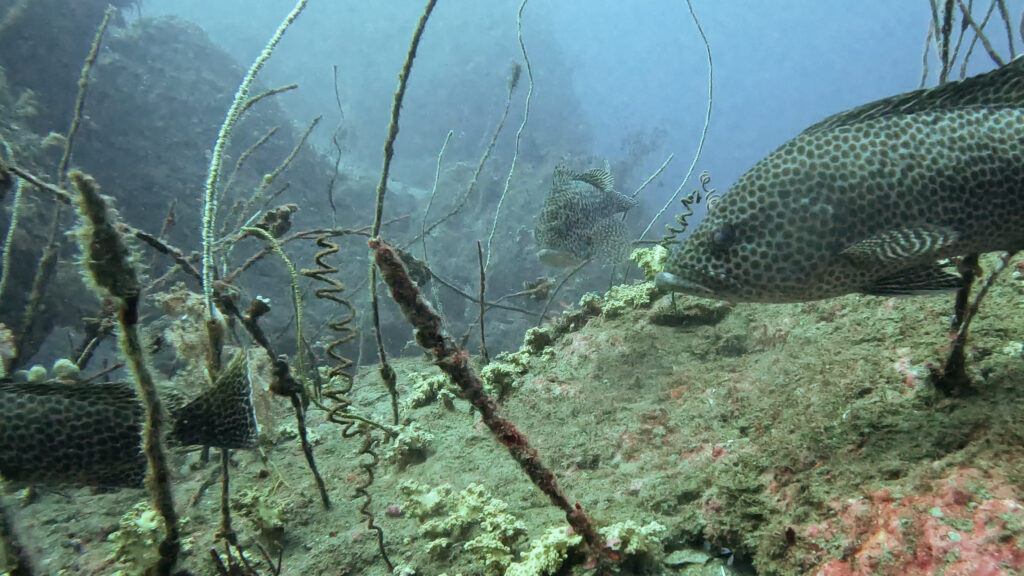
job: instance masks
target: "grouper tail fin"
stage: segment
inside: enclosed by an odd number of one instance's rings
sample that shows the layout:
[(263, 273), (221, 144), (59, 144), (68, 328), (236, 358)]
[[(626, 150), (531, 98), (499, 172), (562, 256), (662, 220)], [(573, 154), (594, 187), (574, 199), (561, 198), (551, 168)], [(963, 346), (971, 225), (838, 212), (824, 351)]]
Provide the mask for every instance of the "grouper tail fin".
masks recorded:
[(172, 428), (170, 438), (182, 446), (197, 445), (237, 449), (255, 447), (258, 434), (258, 427), (253, 407), (246, 354), (243, 350), (236, 354), (228, 367), (219, 374), (213, 386), (186, 405), (171, 411)]

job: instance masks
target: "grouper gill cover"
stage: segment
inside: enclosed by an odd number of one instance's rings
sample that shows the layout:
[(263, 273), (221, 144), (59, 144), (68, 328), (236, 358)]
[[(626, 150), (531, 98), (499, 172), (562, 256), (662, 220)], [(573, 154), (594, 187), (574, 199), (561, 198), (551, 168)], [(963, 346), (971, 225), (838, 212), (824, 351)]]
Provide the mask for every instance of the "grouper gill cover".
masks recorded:
[(998, 69), (966, 80), (883, 99), (827, 118), (778, 148), (742, 176), (693, 232), (670, 256), (656, 282), (664, 289), (736, 301), (793, 302), (826, 298), (853, 292), (881, 295), (905, 295), (950, 290), (959, 286), (961, 279), (941, 266), (942, 259), (961, 254), (1024, 249), (1024, 59), (1019, 58)]

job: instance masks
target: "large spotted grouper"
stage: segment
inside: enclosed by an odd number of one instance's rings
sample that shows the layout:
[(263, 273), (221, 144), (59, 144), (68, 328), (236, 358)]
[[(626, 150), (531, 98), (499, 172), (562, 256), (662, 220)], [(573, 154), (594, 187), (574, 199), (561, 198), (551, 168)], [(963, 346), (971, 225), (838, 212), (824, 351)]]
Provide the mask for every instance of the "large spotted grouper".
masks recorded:
[(962, 279), (943, 268), (941, 260), (958, 255), (1024, 249), (1024, 59), (1019, 58), (995, 70), (957, 82), (890, 97), (838, 114), (810, 127), (756, 164), (723, 196), (694, 231), (670, 255), (656, 282), (663, 289), (735, 301), (794, 302), (826, 298), (855, 292), (878, 295), (906, 295), (950, 290), (961, 286)]

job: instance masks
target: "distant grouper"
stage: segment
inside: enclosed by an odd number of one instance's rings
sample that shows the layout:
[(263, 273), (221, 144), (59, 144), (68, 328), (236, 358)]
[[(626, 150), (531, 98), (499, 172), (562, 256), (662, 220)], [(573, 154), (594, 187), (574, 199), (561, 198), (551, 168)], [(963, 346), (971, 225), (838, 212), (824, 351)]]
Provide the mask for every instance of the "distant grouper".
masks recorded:
[(607, 170), (595, 169), (579, 174), (559, 164), (554, 171), (551, 188), (538, 217), (534, 232), (538, 248), (537, 256), (544, 265), (559, 268), (567, 268), (596, 257), (608, 262), (620, 262), (628, 256), (630, 243), (625, 225), (617, 215), (635, 206), (636, 201), (615, 191), (613, 178)]
[(965, 254), (1024, 249), (1024, 59), (1018, 58), (996, 70), (958, 82), (890, 97), (837, 114), (812, 126), (754, 165), (715, 205), (692, 234), (673, 250), (656, 282), (662, 289), (733, 301), (798, 302), (856, 293), (890, 296), (932, 293), (957, 289), (964, 281), (941, 264), (942, 259)]

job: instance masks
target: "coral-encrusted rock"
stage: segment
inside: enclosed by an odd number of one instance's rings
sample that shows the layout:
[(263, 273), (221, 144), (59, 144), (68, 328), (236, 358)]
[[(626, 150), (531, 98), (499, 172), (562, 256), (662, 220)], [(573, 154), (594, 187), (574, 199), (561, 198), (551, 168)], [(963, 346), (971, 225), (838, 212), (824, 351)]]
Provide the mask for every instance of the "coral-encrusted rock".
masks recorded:
[(1024, 567), (1024, 506), (1014, 495), (1017, 490), (974, 468), (959, 468), (946, 477), (937, 481), (925, 493), (896, 497), (884, 488), (864, 498), (839, 503), (837, 520), (805, 528), (802, 535), (823, 544), (839, 536), (847, 543), (843, 557), (826, 562), (817, 571), (818, 576), (841, 576), (886, 574), (916, 576), (936, 574), (993, 576), (1019, 573)]
[(660, 298), (653, 306), (649, 315), (649, 320), (652, 324), (664, 326), (691, 326), (714, 325), (724, 319), (733, 308), (731, 304), (725, 302), (690, 296), (667, 295)]

